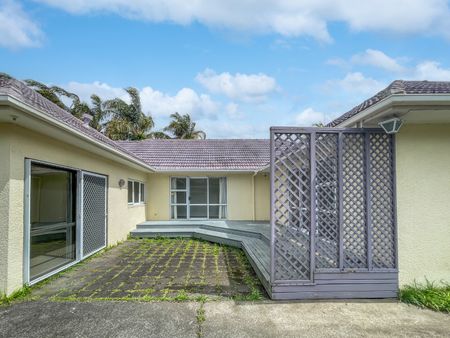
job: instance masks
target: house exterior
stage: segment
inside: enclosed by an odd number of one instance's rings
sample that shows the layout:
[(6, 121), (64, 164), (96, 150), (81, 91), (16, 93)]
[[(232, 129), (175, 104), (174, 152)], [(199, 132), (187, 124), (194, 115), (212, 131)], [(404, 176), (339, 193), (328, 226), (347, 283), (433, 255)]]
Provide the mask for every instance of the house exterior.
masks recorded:
[[(0, 291), (9, 294), (26, 283), (35, 283), (85, 258), (106, 246), (124, 239), (137, 224), (147, 220), (241, 220), (270, 221), (270, 140), (155, 140), (114, 142), (16, 80), (0, 76)], [(399, 277), (401, 285), (417, 279), (450, 280), (450, 83), (396, 81), (383, 91), (331, 123), (329, 127), (377, 127), (379, 122), (395, 115), (405, 123), (396, 137), (396, 153)]]
[(450, 82), (416, 81), (394, 81), (386, 88), (330, 123), (328, 127), (377, 127), (378, 123), (393, 117), (399, 118), (404, 122), (396, 136), (396, 153), (398, 248), (399, 279), (400, 285), (426, 279), (433, 281), (450, 281), (450, 275), (450, 100)]

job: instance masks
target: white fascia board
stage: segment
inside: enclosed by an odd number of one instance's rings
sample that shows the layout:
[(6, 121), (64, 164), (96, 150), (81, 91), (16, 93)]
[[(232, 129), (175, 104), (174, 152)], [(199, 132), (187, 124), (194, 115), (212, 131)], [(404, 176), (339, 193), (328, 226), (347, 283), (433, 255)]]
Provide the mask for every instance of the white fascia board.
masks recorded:
[(144, 163), (118, 150), (113, 148), (82, 133), (66, 124), (59, 121), (51, 117), (37, 109), (19, 100), (14, 97), (7, 95), (0, 95), (0, 102), (5, 103), (23, 112), (39, 119), (49, 124), (59, 128), (89, 143), (93, 144), (97, 147), (112, 154), (128, 161), (138, 166), (151, 172), (155, 172), (155, 169)]
[(349, 127), (361, 121), (363, 121), (376, 115), (396, 104), (415, 104), (413, 103), (430, 104), (447, 103), (450, 105), (450, 94), (394, 94), (380, 101), (372, 106), (335, 126), (336, 127)]

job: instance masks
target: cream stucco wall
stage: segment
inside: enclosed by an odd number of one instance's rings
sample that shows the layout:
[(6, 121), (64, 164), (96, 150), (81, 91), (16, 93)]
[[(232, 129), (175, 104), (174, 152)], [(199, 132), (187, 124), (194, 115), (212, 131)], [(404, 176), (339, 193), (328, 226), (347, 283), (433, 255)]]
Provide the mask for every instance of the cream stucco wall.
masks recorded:
[(256, 220), (270, 220), (270, 174), (260, 174), (255, 177), (255, 208)]
[(247, 173), (208, 174), (200, 173), (166, 174), (148, 174), (148, 216), (150, 220), (170, 220), (170, 176), (211, 177), (227, 177), (227, 184), (228, 220), (269, 220), (269, 180), (267, 174), (259, 174), (253, 177), (253, 174)]
[(426, 278), (432, 281), (450, 281), (450, 124), (434, 125), (404, 125), (397, 136), (397, 183), (399, 263), (399, 277), (401, 285), (411, 283), (415, 280), (422, 281)]
[(9, 195), (10, 191), (9, 186), (10, 160), (9, 142), (7, 142), (7, 136), (2, 132), (0, 127), (0, 293), (6, 291), (7, 287), (7, 265), (6, 263), (8, 259), (8, 242), (7, 240), (8, 236), (9, 214)]
[[(2, 277), (0, 277), (0, 290), (5, 290), (9, 293), (23, 284), (23, 256), (24, 202), (24, 158), (30, 158), (56, 164), (103, 174), (108, 176), (108, 244), (113, 244), (120, 240), (125, 239), (130, 230), (134, 228), (136, 224), (146, 220), (146, 206), (127, 206), (127, 187), (121, 188), (117, 185), (120, 179), (128, 180), (128, 178), (145, 181), (147, 177), (146, 171), (139, 171), (67, 144), (55, 140), (48, 137), (14, 125), (0, 124), (0, 155), (2, 159), (0, 166), (0, 208), (1, 212), (0, 219), (0, 254), (6, 263), (0, 261), (0, 269), (6, 269), (6, 273), (0, 276), (8, 276), (7, 285), (3, 280), (3, 287), (1, 287)], [(6, 249), (6, 258), (3, 254)]]

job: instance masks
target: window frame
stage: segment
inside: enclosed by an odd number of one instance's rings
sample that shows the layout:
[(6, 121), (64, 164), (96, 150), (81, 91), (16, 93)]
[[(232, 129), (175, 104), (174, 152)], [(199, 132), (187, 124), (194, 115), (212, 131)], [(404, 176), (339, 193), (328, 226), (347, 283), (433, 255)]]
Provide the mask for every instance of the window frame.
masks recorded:
[[(210, 192), (209, 190), (210, 180), (215, 178), (220, 179), (224, 179), (227, 186), (228, 180), (226, 176), (171, 176), (169, 182), (169, 188), (170, 192), (169, 197), (170, 219), (177, 220), (177, 219), (184, 220), (224, 220), (228, 219), (228, 189), (226, 189), (226, 203), (210, 203)], [(191, 179), (206, 179), (207, 181), (206, 185), (207, 193), (207, 203), (198, 204), (190, 202), (191, 186)], [(207, 210), (207, 218), (191, 217), (190, 212), (190, 206), (205, 206)], [(210, 207), (215, 207), (225, 207), (225, 215), (221, 218), (210, 218)], [(178, 206), (186, 206), (186, 218), (172, 217), (172, 211), (175, 206), (175, 208)], [(177, 192), (185, 192), (186, 196), (186, 203), (172, 203), (172, 194)], [(183, 189), (172, 189), (172, 179), (186, 179), (186, 187)]]
[[(128, 179), (127, 182), (127, 201), (129, 206), (133, 206), (142, 205), (146, 204), (145, 183), (141, 181), (133, 179)], [(135, 187), (137, 183), (138, 191), (139, 189), (137, 201), (135, 199)], [(129, 192), (130, 186), (130, 182), (132, 190), (131, 193), (132, 201), (130, 202), (129, 198), (130, 190)]]

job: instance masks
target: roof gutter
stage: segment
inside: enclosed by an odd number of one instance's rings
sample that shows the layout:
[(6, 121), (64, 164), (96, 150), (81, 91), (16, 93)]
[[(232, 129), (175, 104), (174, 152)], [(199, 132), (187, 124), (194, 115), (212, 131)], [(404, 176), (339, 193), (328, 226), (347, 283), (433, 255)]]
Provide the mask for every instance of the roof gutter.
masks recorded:
[(365, 120), (369, 117), (373, 118), (375, 116), (379, 113), (383, 113), (384, 110), (395, 104), (415, 103), (424, 102), (430, 103), (446, 102), (450, 105), (450, 95), (446, 94), (393, 94), (388, 97), (380, 101), (366, 109), (342, 122), (336, 125), (334, 128), (341, 127), (348, 127), (358, 123)]
[(40, 110), (35, 108), (28, 104), (24, 103), (16, 98), (12, 96), (8, 95), (0, 95), (0, 103), (4, 103), (8, 105), (18, 109), (27, 114), (32, 115), (45, 122), (59, 128), (100, 148), (112, 154), (135, 164), (143, 168), (152, 172), (155, 172), (155, 169), (144, 163), (122, 152), (94, 139), (89, 137), (86, 135), (63, 123), (58, 121), (44, 113)]

